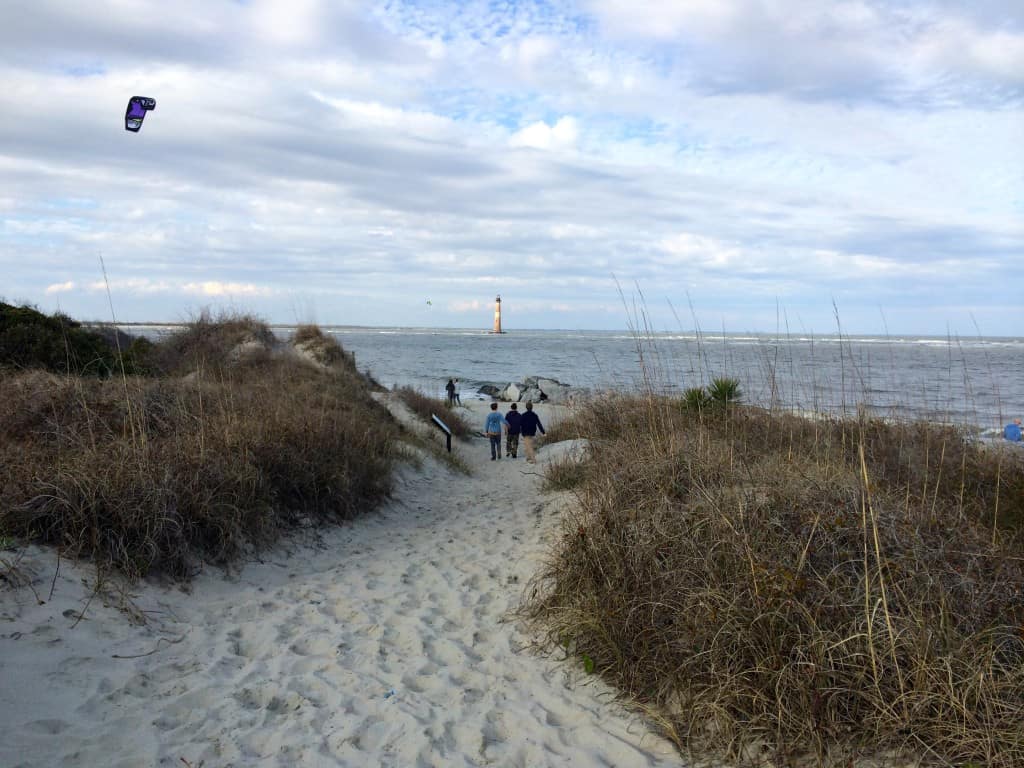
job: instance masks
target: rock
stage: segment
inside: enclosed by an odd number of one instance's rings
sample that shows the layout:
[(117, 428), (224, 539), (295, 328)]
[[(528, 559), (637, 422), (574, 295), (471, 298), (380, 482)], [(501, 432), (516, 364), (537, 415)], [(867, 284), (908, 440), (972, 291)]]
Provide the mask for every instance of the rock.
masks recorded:
[[(514, 402), (524, 402), (531, 399), (534, 403), (545, 402), (563, 404), (568, 403), (583, 391), (554, 379), (541, 377), (526, 377), (522, 383), (510, 383), (502, 387), (489, 384), (481, 386), (477, 392), (503, 401)], [(545, 395), (544, 399), (540, 396)]]
[(514, 383), (509, 383), (501, 392), (498, 397), (500, 400), (512, 402), (519, 402), (521, 395), (521, 391), (519, 386)]
[(568, 402), (573, 393), (571, 387), (553, 379), (538, 378), (537, 383), (537, 387), (547, 395), (547, 401), (553, 403), (564, 403)]
[(534, 404), (540, 402), (541, 390), (535, 386), (524, 389), (521, 393), (521, 400), (524, 402), (533, 400)]
[(544, 446), (538, 450), (538, 456), (548, 461), (580, 462), (585, 458), (590, 448), (590, 441), (584, 438), (562, 441)]

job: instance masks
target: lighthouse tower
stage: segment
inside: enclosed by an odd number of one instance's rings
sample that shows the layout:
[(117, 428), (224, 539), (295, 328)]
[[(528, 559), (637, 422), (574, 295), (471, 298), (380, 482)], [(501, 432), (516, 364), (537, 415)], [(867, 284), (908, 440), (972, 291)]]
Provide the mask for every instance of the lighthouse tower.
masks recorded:
[(495, 301), (495, 305), (494, 322), (493, 333), (499, 334), (503, 333), (501, 326), (501, 299), (499, 294)]

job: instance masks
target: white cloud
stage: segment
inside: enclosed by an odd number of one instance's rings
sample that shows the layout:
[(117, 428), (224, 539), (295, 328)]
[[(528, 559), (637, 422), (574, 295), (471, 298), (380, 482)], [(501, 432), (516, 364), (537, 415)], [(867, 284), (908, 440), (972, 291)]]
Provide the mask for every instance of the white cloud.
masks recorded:
[(205, 281), (198, 283), (185, 283), (181, 289), (184, 293), (215, 297), (271, 296), (273, 292), (271, 288), (250, 283), (244, 283), (213, 281)]
[(680, 233), (662, 239), (658, 244), (661, 249), (671, 257), (671, 261), (698, 267), (722, 269), (738, 266), (744, 256), (741, 249), (718, 239), (689, 233)]
[(76, 285), (74, 281), (65, 281), (67, 282), (51, 284), (46, 287), (44, 292), (48, 295), (51, 295), (64, 292), (68, 292), (74, 290)]
[(447, 306), (450, 311), (460, 313), (478, 313), (484, 308), (484, 304), (478, 300), (475, 299), (471, 300), (457, 300), (449, 302)]
[(278, 0), (254, 0), (250, 6), (252, 27), (257, 36), (273, 44), (293, 46), (307, 46), (318, 43), (323, 26), (322, 4), (320, 0), (289, 0), (285, 3)]
[(552, 127), (542, 121), (535, 122), (525, 127), (511, 136), (510, 141), (511, 146), (548, 150), (562, 150), (574, 147), (579, 137), (579, 129), (577, 120), (569, 116), (561, 117)]
[(637, 36), (670, 41), (683, 33), (694, 35), (721, 34), (742, 18), (748, 10), (743, 0), (664, 0), (591, 0), (589, 6), (604, 23), (606, 31), (613, 35)]
[[(178, 318), (188, 300), (241, 301), (276, 320), (291, 318), (290, 305), (310, 295), (332, 295), (327, 322), (422, 324), (423, 300), (433, 300), (431, 322), (456, 322), (443, 314), (486, 311), (496, 291), (520, 291), (536, 326), (563, 308), (558, 325), (619, 322), (614, 274), (678, 301), (688, 289), (708, 301), (746, 307), (780, 297), (820, 304), (828, 326), (833, 292), (869, 307), (898, 302), (911, 281), (935, 296), (934, 306), (987, 305), (993, 283), (1013, 294), (1023, 292), (1024, 212), (1020, 28), (1010, 4), (989, 3), (987, 13), (955, 2), (910, 3), (792, 0), (597, 0), (572, 7), (526, 0), (512, 4), (389, 3), (207, 3), (185, 0), (184, 13), (147, 0), (96, 0), (87, 13), (63, 0), (39, 0), (0, 30), (0, 174), (18, 194), (0, 199), (0, 271), (7, 296), (61, 298), (63, 309), (97, 317), (106, 311), (96, 264), (102, 249), (119, 315), (141, 320)], [(159, 104), (138, 136), (121, 128), (126, 94), (153, 94)], [(58, 276), (82, 289), (58, 292)], [(920, 310), (921, 327), (942, 321)]]

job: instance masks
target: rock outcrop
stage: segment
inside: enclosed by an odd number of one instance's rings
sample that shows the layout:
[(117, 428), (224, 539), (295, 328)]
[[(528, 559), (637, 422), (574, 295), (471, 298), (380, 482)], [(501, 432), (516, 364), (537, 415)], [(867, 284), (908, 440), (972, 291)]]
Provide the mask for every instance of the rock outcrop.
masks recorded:
[(487, 384), (480, 387), (478, 392), (492, 397), (498, 400), (508, 402), (524, 402), (530, 400), (537, 402), (547, 402), (561, 404), (567, 403), (578, 392), (574, 388), (555, 379), (540, 377), (526, 377), (522, 383), (509, 383), (503, 387), (491, 384)]

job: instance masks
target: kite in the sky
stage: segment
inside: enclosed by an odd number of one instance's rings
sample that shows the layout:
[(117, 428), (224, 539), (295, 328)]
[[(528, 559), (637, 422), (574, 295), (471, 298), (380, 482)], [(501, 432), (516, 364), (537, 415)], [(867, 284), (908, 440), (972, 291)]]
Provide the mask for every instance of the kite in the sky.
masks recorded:
[(156, 104), (155, 99), (147, 97), (133, 96), (129, 101), (125, 116), (125, 129), (132, 132), (138, 132), (142, 125), (146, 112), (155, 109)]

